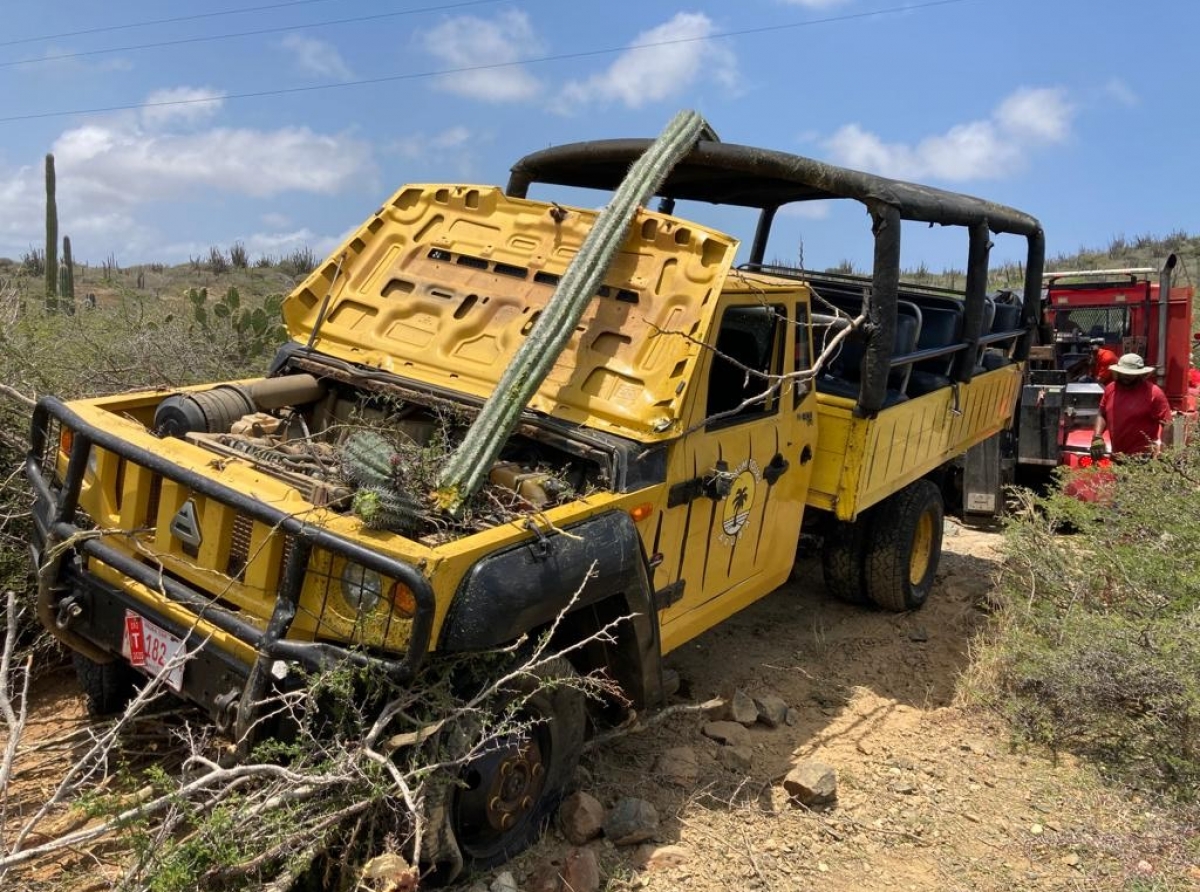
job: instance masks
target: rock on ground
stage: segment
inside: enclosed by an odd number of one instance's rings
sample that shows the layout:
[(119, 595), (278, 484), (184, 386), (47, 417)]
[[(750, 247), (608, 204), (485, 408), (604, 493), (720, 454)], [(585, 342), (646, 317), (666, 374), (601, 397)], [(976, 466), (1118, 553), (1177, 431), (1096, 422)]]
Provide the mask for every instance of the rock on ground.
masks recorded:
[(837, 798), (837, 779), (835, 770), (829, 766), (815, 760), (807, 760), (797, 764), (787, 775), (783, 782), (784, 789), (793, 801), (805, 806), (814, 806), (832, 803)]
[(628, 845), (646, 841), (654, 837), (658, 830), (658, 816), (655, 807), (644, 800), (629, 797), (619, 800), (605, 818), (603, 828), (606, 837), (616, 845)]
[(601, 834), (604, 818), (604, 809), (600, 802), (585, 792), (576, 792), (565, 799), (560, 806), (558, 813), (559, 827), (565, 838), (574, 845), (582, 845)]

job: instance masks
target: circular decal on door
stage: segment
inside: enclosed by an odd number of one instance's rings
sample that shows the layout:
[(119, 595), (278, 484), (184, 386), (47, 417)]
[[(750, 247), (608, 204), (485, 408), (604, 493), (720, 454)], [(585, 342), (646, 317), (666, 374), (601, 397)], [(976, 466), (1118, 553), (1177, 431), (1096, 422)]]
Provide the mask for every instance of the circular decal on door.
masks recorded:
[(733, 471), (734, 478), (730, 492), (724, 501), (720, 537), (725, 544), (733, 546), (746, 528), (755, 501), (757, 486), (762, 479), (759, 467), (755, 461), (750, 459)]

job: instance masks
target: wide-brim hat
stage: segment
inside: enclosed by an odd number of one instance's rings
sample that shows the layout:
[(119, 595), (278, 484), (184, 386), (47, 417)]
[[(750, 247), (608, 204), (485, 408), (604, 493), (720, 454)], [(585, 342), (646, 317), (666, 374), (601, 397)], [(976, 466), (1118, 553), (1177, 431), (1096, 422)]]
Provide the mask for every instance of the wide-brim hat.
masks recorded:
[(1152, 366), (1147, 366), (1140, 355), (1133, 353), (1127, 353), (1120, 357), (1119, 361), (1108, 368), (1111, 373), (1134, 377), (1138, 377), (1153, 374), (1156, 369)]

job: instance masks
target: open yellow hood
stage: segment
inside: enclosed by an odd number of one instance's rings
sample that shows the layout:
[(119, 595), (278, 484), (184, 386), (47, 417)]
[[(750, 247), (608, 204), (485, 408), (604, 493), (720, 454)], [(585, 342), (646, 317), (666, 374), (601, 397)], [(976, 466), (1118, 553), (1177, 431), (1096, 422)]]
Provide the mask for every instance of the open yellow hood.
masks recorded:
[[(307, 344), (326, 294), (331, 295), (313, 350), (413, 380), (483, 398), (488, 397), (595, 222), (597, 212), (508, 197), (497, 187), (462, 185), (409, 185), (400, 190), (287, 298), (282, 309), (290, 335)], [(738, 247), (734, 238), (668, 215), (641, 210), (632, 222), (626, 241), (573, 336), (528, 407), (557, 418), (649, 442), (677, 435), (681, 407), (718, 295)]]

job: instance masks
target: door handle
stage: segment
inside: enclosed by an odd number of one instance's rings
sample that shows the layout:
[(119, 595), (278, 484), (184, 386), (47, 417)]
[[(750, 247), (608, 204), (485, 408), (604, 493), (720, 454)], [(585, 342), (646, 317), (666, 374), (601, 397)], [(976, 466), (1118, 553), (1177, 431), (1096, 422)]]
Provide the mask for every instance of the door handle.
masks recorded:
[(790, 466), (787, 460), (783, 458), (782, 454), (777, 453), (771, 460), (763, 470), (762, 474), (763, 478), (769, 486), (774, 484), (782, 474), (786, 472)]

